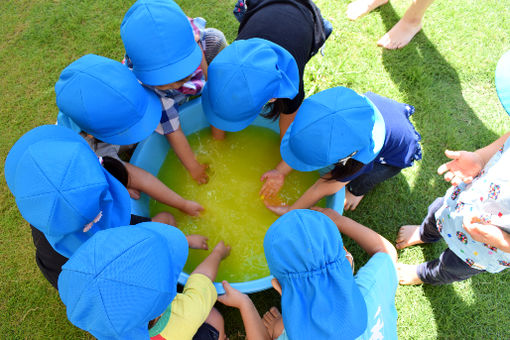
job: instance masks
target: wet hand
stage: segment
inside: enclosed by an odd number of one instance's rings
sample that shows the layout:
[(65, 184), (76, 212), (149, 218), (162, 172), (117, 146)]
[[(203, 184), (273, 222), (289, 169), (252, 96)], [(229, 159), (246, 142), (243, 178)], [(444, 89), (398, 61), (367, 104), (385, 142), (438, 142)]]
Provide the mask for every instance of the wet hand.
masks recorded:
[(439, 175), (444, 175), (444, 179), (455, 186), (459, 185), (461, 182), (470, 183), (479, 173), (483, 167), (483, 161), (477, 153), (464, 151), (454, 151), (446, 150), (445, 155), (452, 160), (440, 166), (437, 171)]
[(194, 216), (199, 216), (200, 212), (201, 212), (205, 209), (198, 203), (190, 200), (187, 200), (182, 210), (182, 212), (186, 213), (187, 215)]
[(273, 205), (269, 205), (265, 202), (266, 207), (274, 213), (279, 216), (281, 216), (290, 211), (290, 206), (287, 205), (283, 203), (282, 204), (277, 206)]
[(209, 167), (209, 165), (207, 164), (198, 164), (195, 168), (190, 171), (190, 173), (193, 179), (199, 184), (204, 184), (208, 183), (209, 179), (208, 175), (207, 175), (206, 171)]
[(262, 175), (260, 180), (264, 183), (259, 193), (262, 199), (276, 195), (281, 189), (284, 184), (285, 177), (282, 173), (275, 169), (268, 171)]
[(225, 295), (218, 296), (218, 301), (227, 306), (238, 308), (240, 308), (243, 303), (249, 298), (247, 295), (242, 293), (236, 289), (232, 287), (231, 286), (227, 281), (222, 281), (222, 284), (225, 291)]
[(189, 248), (194, 249), (199, 249), (208, 250), (208, 238), (204, 236), (194, 234), (196, 235), (187, 235), (186, 238), (188, 242)]
[(231, 249), (232, 248), (228, 245), (225, 245), (225, 244), (223, 240), (221, 240), (215, 247), (212, 252), (214, 252), (220, 255), (221, 260), (222, 260), (229, 256)]

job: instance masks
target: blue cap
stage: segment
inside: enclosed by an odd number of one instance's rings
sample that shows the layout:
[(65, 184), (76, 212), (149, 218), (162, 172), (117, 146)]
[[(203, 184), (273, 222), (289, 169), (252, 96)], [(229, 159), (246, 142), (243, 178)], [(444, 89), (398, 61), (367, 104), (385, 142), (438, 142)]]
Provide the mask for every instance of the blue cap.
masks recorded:
[[(130, 223), (130, 196), (125, 187), (101, 166), (96, 156), (84, 139), (70, 129), (53, 125), (48, 125), (35, 128), (22, 136), (10, 150), (5, 163), (5, 176), (8, 187), (15, 197), (16, 203), (23, 218), (42, 232), (55, 250), (66, 257), (70, 257), (76, 249), (98, 231)], [(99, 217), (102, 214), (99, 220), (95, 222), (87, 232), (83, 231), (84, 227)]]
[(336, 226), (330, 218), (320, 212), (309, 210), (293, 210), (278, 219), (268, 230), (264, 239), (264, 250), (270, 272), (279, 282), (282, 288), (282, 298), (281, 302), (283, 321), (287, 333), (290, 339), (353, 339), (362, 334), (367, 326), (367, 308), (361, 292), (354, 280), (351, 267), (345, 252), (340, 234)]
[(89, 332), (98, 339), (149, 339), (147, 322), (162, 314), (176, 295), (177, 277), (184, 267), (188, 252), (188, 245), (184, 234), (174, 227), (154, 222), (148, 222), (130, 226), (125, 226), (99, 232), (80, 248), (75, 253), (63, 267), (58, 280), (59, 294), (67, 309), (67, 318), (76, 326)]
[(499, 60), (496, 68), (495, 77), (495, 81), (497, 93), (501, 103), (505, 110), (510, 114), (510, 51), (507, 51)]
[(313, 171), (336, 163), (349, 156), (365, 164), (371, 162), (377, 155), (383, 146), (385, 138), (385, 123), (379, 111), (367, 97), (358, 94), (353, 90), (343, 87), (334, 87), (320, 92), (306, 99), (301, 106), (293, 122), (287, 130), (282, 140), (280, 150), (283, 160), (293, 168), (300, 171)]
[(138, 79), (144, 84), (156, 86), (169, 84), (180, 80), (192, 74), (199, 66), (202, 59), (202, 51), (195, 39), (192, 27), (187, 17), (181, 9), (173, 0), (138, 0), (127, 12), (121, 25), (121, 37), (127, 54), (133, 64), (133, 71)]
[(263, 39), (254, 38), (236, 41), (221, 51), (211, 63), (208, 69), (208, 81), (204, 87), (202, 95), (202, 104), (204, 112), (209, 123), (219, 129), (234, 132), (246, 128), (257, 116), (266, 102), (273, 98), (294, 98), (299, 91), (299, 74), (296, 62), (290, 53), (279, 45)]
[(72, 63), (63, 70), (55, 86), (56, 98), (57, 105), (62, 113), (67, 116), (83, 130), (100, 140), (107, 143), (124, 145), (136, 143), (146, 138), (156, 129), (161, 117), (161, 103), (157, 95), (142, 86), (128, 68), (116, 61), (89, 53)]

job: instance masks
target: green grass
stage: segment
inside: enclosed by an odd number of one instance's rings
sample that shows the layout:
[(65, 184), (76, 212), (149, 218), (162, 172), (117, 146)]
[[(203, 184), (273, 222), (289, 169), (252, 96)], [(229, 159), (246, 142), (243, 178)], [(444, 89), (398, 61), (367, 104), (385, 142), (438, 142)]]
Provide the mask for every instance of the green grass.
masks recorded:
[[(387, 51), (376, 47), (375, 42), (397, 22), (409, 4), (410, 0), (395, 0), (358, 21), (350, 22), (345, 17), (346, 1), (317, 0), (323, 15), (333, 23), (334, 31), (327, 43), (324, 57), (316, 55), (308, 65), (305, 80), (307, 95), (335, 86), (348, 86), (359, 92), (372, 91), (415, 106), (417, 111), (411, 119), (422, 136), (423, 160), (377, 188), (365, 198), (355, 213), (347, 214), (393, 241), (400, 224), (421, 223), (429, 203), (437, 196), (442, 195), (448, 186), (434, 171), (445, 159), (442, 153), (445, 148), (462, 148), (471, 150), (485, 145), (510, 129), (510, 119), (499, 104), (494, 87), (494, 70), (498, 59), (510, 46), (510, 0), (464, 0), (436, 1), (427, 12), (423, 29), (407, 47), (398, 51)], [(57, 111), (53, 86), (64, 67), (86, 53), (93, 53), (120, 60), (123, 54), (119, 31), (120, 23), (131, 2), (116, 0), (2, 0), (0, 4), (0, 115), (0, 155), (3, 163), (9, 149), (22, 134), (38, 125), (55, 123)], [(69, 323), (57, 293), (46, 281), (37, 269), (29, 228), (18, 212), (2, 174), (0, 181), (0, 337), (7, 339), (78, 339), (91, 337)], [(497, 275), (483, 274), (464, 282), (442, 287), (423, 286), (401, 287), (397, 290), (398, 330), (401, 339), (447, 339), (510, 338), (510, 321), (504, 314), (510, 304), (510, 275), (504, 272)], [(197, 1), (186, 0), (178, 2), (189, 16), (205, 16), (209, 26), (220, 28), (231, 42), (236, 36), (237, 23), (231, 12), (233, 0)], [(442, 243), (410, 248), (399, 253), (404, 263), (418, 263), (438, 256), (446, 245)], [(231, 339), (242, 339), (245, 332), (237, 310), (221, 308), (226, 320), (227, 332)], [(278, 302), (278, 294), (271, 290), (251, 295), (261, 313)], [(359, 267), (367, 260), (361, 249), (347, 238), (344, 242), (353, 253)]]

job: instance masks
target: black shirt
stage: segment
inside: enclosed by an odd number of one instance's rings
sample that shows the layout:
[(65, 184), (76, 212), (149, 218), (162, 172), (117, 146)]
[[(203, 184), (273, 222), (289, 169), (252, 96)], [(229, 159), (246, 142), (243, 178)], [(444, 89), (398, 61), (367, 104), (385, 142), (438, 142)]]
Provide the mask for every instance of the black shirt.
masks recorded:
[[(48, 241), (43, 233), (31, 225), (33, 242), (36, 248), (36, 261), (38, 266), (45, 278), (49, 281), (52, 286), (58, 290), (57, 284), (58, 282), (58, 278), (62, 270), (62, 266), (68, 261), (68, 258), (55, 251)], [(130, 225), (138, 224), (138, 223), (151, 221), (152, 219), (135, 215), (131, 215)]]
[(243, 40), (253, 38), (261, 38), (273, 42), (287, 50), (294, 58), (297, 64), (300, 76), (299, 91), (295, 98), (285, 100), (286, 108), (283, 113), (289, 114), (295, 112), (301, 104), (304, 98), (304, 94), (303, 77), (305, 65), (310, 59), (313, 53), (315, 44), (314, 35), (314, 27), (315, 23), (314, 14), (308, 6), (297, 0), (261, 0), (248, 2), (248, 10), (240, 26), (236, 40)]

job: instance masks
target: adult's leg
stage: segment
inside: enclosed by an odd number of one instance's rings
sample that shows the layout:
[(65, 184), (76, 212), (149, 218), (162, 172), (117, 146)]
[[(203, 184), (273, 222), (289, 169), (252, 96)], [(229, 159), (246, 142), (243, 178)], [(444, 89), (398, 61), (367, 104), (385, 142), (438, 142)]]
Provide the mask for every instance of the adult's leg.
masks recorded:
[(387, 49), (398, 49), (407, 45), (412, 39), (422, 28), (422, 20), (427, 9), (434, 0), (413, 0), (411, 5), (397, 24), (380, 39), (377, 43), (378, 45)]

